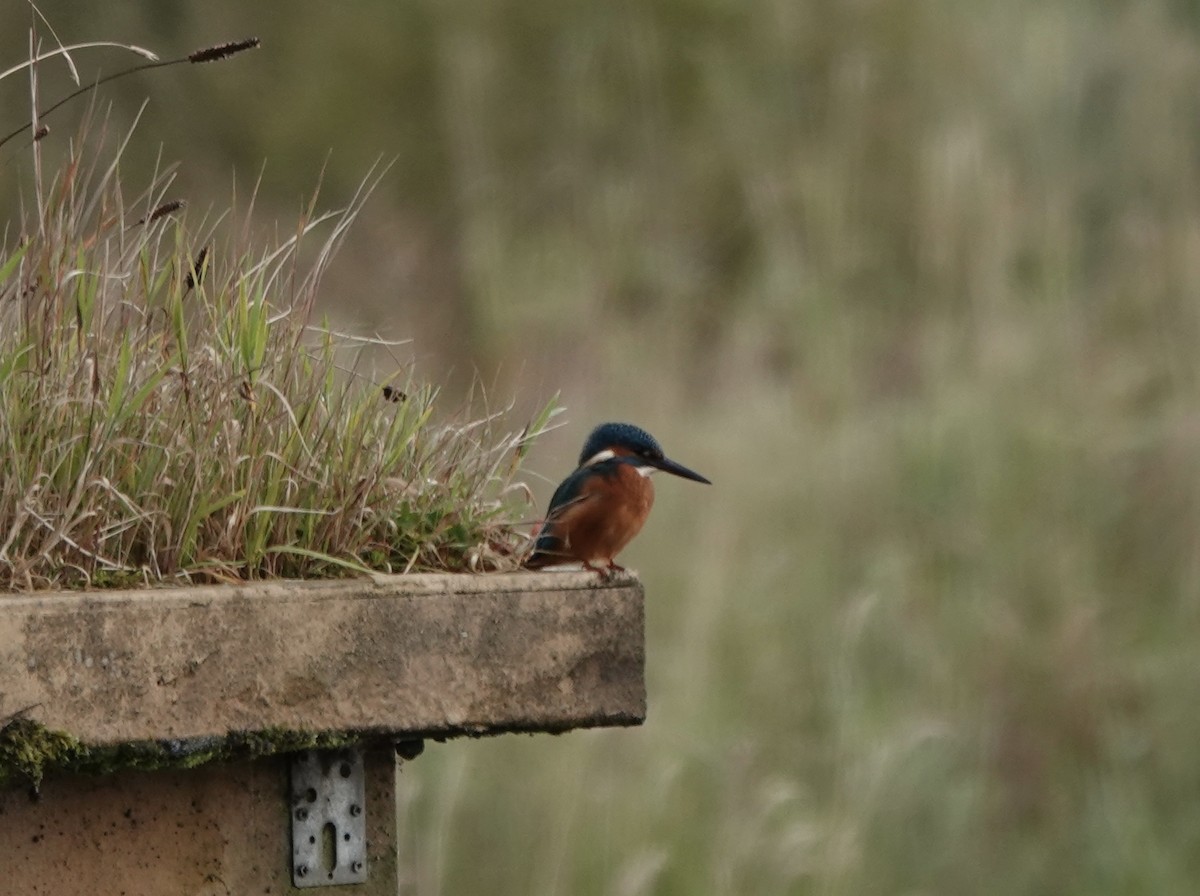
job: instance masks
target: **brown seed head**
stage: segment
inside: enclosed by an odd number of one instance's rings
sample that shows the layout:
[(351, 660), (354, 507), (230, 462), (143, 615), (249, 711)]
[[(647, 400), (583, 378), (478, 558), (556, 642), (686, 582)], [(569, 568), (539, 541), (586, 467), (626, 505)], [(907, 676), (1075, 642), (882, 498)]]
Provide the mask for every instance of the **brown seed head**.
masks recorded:
[(153, 222), (186, 206), (186, 201), (179, 199), (166, 201), (158, 206), (147, 216), (139, 220), (137, 224), (148, 224)]
[(192, 264), (191, 269), (186, 275), (184, 281), (185, 289), (189, 290), (197, 286), (202, 282), (205, 272), (205, 263), (208, 257), (209, 247), (205, 246), (200, 251)]
[(204, 48), (191, 53), (187, 58), (190, 63), (205, 63), (220, 60), (250, 49), (257, 48), (261, 43), (260, 39), (255, 37)]

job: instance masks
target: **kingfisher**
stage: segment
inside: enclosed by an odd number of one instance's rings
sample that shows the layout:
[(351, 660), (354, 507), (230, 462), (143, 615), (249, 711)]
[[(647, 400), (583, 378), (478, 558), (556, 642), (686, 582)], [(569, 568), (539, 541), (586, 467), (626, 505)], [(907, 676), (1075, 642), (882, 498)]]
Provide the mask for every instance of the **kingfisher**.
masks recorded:
[(655, 492), (649, 476), (660, 470), (701, 483), (712, 484), (704, 476), (666, 457), (660, 445), (648, 432), (632, 424), (609, 422), (596, 427), (584, 443), (576, 470), (561, 483), (553, 494), (545, 520), (538, 533), (534, 548), (524, 564), (527, 568), (537, 569), (562, 563), (577, 562), (606, 578), (625, 569), (615, 563), (615, 557), (640, 531), (652, 507)]

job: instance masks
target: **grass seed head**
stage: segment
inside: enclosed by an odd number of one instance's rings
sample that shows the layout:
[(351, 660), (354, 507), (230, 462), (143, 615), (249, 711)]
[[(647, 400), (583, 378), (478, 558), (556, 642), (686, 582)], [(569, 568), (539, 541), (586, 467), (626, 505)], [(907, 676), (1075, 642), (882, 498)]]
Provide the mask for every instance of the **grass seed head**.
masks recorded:
[(254, 37), (203, 48), (188, 55), (187, 60), (191, 63), (195, 64), (211, 62), (221, 60), (251, 49), (258, 48), (261, 43), (260, 38)]

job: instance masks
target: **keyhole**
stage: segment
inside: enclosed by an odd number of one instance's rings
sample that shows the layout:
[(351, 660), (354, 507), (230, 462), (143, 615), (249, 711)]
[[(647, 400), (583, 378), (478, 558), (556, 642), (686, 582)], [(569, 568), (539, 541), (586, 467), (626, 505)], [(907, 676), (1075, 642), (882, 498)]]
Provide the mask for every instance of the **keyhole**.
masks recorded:
[(321, 860), (328, 879), (332, 879), (334, 871), (337, 866), (337, 840), (335, 824), (328, 822), (322, 828)]

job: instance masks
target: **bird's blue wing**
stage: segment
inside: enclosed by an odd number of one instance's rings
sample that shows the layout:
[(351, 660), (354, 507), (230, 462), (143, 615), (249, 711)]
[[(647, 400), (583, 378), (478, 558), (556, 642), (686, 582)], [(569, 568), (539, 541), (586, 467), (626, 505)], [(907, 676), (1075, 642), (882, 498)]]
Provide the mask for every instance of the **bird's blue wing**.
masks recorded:
[(592, 471), (587, 468), (580, 468), (563, 481), (554, 492), (548, 508), (545, 521), (539, 534), (534, 552), (551, 551), (561, 547), (561, 542), (555, 534), (555, 522), (564, 510), (581, 499), (583, 485)]
[(589, 478), (597, 474), (596, 467), (583, 467), (578, 469), (564, 480), (555, 491), (551, 499), (544, 522), (537, 537), (534, 549), (525, 565), (535, 568), (569, 560), (564, 541), (557, 523), (566, 509), (588, 498), (584, 488)]

